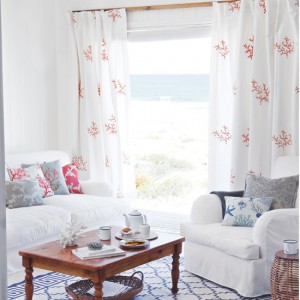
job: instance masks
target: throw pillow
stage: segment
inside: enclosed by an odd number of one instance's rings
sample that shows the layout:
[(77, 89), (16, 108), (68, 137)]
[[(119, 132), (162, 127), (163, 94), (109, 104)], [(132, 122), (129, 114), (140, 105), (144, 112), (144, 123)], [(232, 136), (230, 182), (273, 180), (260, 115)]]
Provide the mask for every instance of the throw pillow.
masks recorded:
[(78, 177), (78, 173), (77, 168), (75, 164), (70, 164), (63, 166), (62, 169), (65, 180), (66, 183), (70, 193), (77, 194), (83, 194), (81, 190), (81, 188)]
[(221, 224), (222, 225), (232, 226), (253, 227), (258, 218), (265, 212), (269, 210), (273, 199), (270, 197), (257, 198), (253, 198), (231, 197), (225, 196), (226, 206), (225, 216)]
[(26, 207), (38, 205), (42, 205), (44, 204), (41, 191), (38, 182), (34, 180), (29, 180), (23, 179), (25, 180), (5, 181), (5, 194), (6, 206), (11, 209), (21, 207)]
[(65, 181), (60, 160), (55, 160), (57, 161), (48, 162), (41, 164), (41, 167), (44, 175), (55, 195), (65, 195), (69, 194), (68, 188)]
[(245, 191), (243, 197), (273, 197), (273, 202), (270, 209), (289, 208), (294, 208), (297, 195), (298, 188), (299, 182), (299, 175), (275, 179), (271, 179), (263, 177), (251, 175), (247, 175), (246, 180), (246, 184)]
[(19, 168), (13, 169), (8, 168), (7, 170), (11, 181), (20, 180), (24, 180), (28, 179), (35, 180), (38, 182), (40, 188), (43, 192), (43, 197), (53, 196), (54, 194), (47, 181), (45, 178), (40, 165), (39, 164), (35, 164), (28, 167)]

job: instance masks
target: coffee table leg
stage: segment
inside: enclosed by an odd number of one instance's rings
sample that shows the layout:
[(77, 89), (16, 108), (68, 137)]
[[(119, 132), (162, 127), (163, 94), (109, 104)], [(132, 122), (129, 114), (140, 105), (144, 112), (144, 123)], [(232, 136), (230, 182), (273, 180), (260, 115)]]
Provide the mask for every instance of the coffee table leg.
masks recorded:
[(95, 290), (94, 297), (95, 300), (102, 300), (103, 298), (103, 293), (102, 289), (103, 287), (103, 283), (101, 282), (94, 282), (94, 286)]
[(31, 267), (26, 267), (25, 270), (25, 290), (26, 300), (32, 300), (34, 288), (33, 283), (33, 277), (32, 272), (33, 274), (33, 268)]
[(172, 265), (171, 275), (172, 277), (172, 289), (171, 289), (174, 294), (178, 292), (178, 288), (179, 270), (179, 260), (180, 254), (182, 250), (182, 244), (178, 244), (180, 245), (176, 245), (174, 251), (172, 258), (173, 258)]

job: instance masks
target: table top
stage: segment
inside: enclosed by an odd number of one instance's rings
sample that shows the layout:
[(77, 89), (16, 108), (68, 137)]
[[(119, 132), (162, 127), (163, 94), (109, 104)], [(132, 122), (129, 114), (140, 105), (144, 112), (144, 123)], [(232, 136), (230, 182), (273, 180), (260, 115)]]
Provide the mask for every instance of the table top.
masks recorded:
[[(178, 235), (162, 233), (159, 234), (157, 239), (151, 241), (147, 247), (138, 249), (121, 248), (126, 251), (126, 256), (120, 256), (83, 260), (72, 254), (71, 250), (80, 247), (84, 247), (89, 242), (99, 241), (99, 237), (97, 235), (97, 229), (89, 232), (84, 232), (82, 237), (78, 239), (78, 246), (62, 248), (57, 240), (22, 250), (18, 253), (23, 257), (37, 261), (54, 264), (62, 264), (74, 268), (74, 265), (80, 269), (93, 270), (110, 267), (112, 267), (118, 262), (121, 264), (134, 260), (143, 260), (147, 257), (155, 256), (158, 253), (162, 253), (169, 250), (177, 245), (182, 243), (185, 239), (184, 237)], [(119, 246), (120, 241), (115, 238), (115, 234), (122, 229), (112, 225), (111, 240), (105, 241), (100, 241), (107, 245), (113, 244), (114, 245)]]
[(298, 253), (293, 255), (289, 254), (285, 254), (283, 250), (279, 250), (281, 251), (276, 252), (275, 256), (278, 258), (286, 260), (291, 260), (296, 261), (294, 260), (299, 260), (299, 250), (296, 252)]

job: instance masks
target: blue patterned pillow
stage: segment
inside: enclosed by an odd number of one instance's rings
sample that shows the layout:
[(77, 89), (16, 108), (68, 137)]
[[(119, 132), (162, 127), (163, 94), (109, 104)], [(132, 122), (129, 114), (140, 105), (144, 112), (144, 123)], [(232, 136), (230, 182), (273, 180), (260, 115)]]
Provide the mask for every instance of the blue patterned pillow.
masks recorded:
[(273, 200), (273, 197), (251, 198), (231, 197), (225, 196), (226, 206), (225, 215), (221, 225), (232, 226), (253, 227), (258, 218), (265, 212), (269, 210)]

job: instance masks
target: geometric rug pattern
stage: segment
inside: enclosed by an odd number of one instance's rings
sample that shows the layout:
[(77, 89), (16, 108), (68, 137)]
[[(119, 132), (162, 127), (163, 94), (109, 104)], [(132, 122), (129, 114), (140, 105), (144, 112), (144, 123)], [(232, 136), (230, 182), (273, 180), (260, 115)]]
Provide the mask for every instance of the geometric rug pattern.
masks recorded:
[[(180, 259), (180, 276), (178, 284), (179, 291), (177, 295), (173, 295), (171, 291), (171, 266), (172, 258), (169, 256), (159, 260), (146, 264), (125, 272), (121, 275), (130, 275), (136, 271), (142, 271), (144, 275), (144, 286), (143, 291), (134, 298), (134, 300), (169, 300), (173, 299), (182, 300), (223, 300), (238, 300), (255, 299), (242, 297), (233, 290), (220, 286), (212, 282), (198, 276), (192, 274), (184, 270), (183, 263), (183, 258)], [(48, 273), (34, 277), (34, 300), (73, 300), (65, 291), (65, 286), (82, 279), (77, 277), (54, 272)], [(8, 287), (8, 300), (24, 300), (24, 281), (14, 284)], [(256, 297), (257, 300), (271, 300), (271, 296), (267, 295), (260, 297)]]

